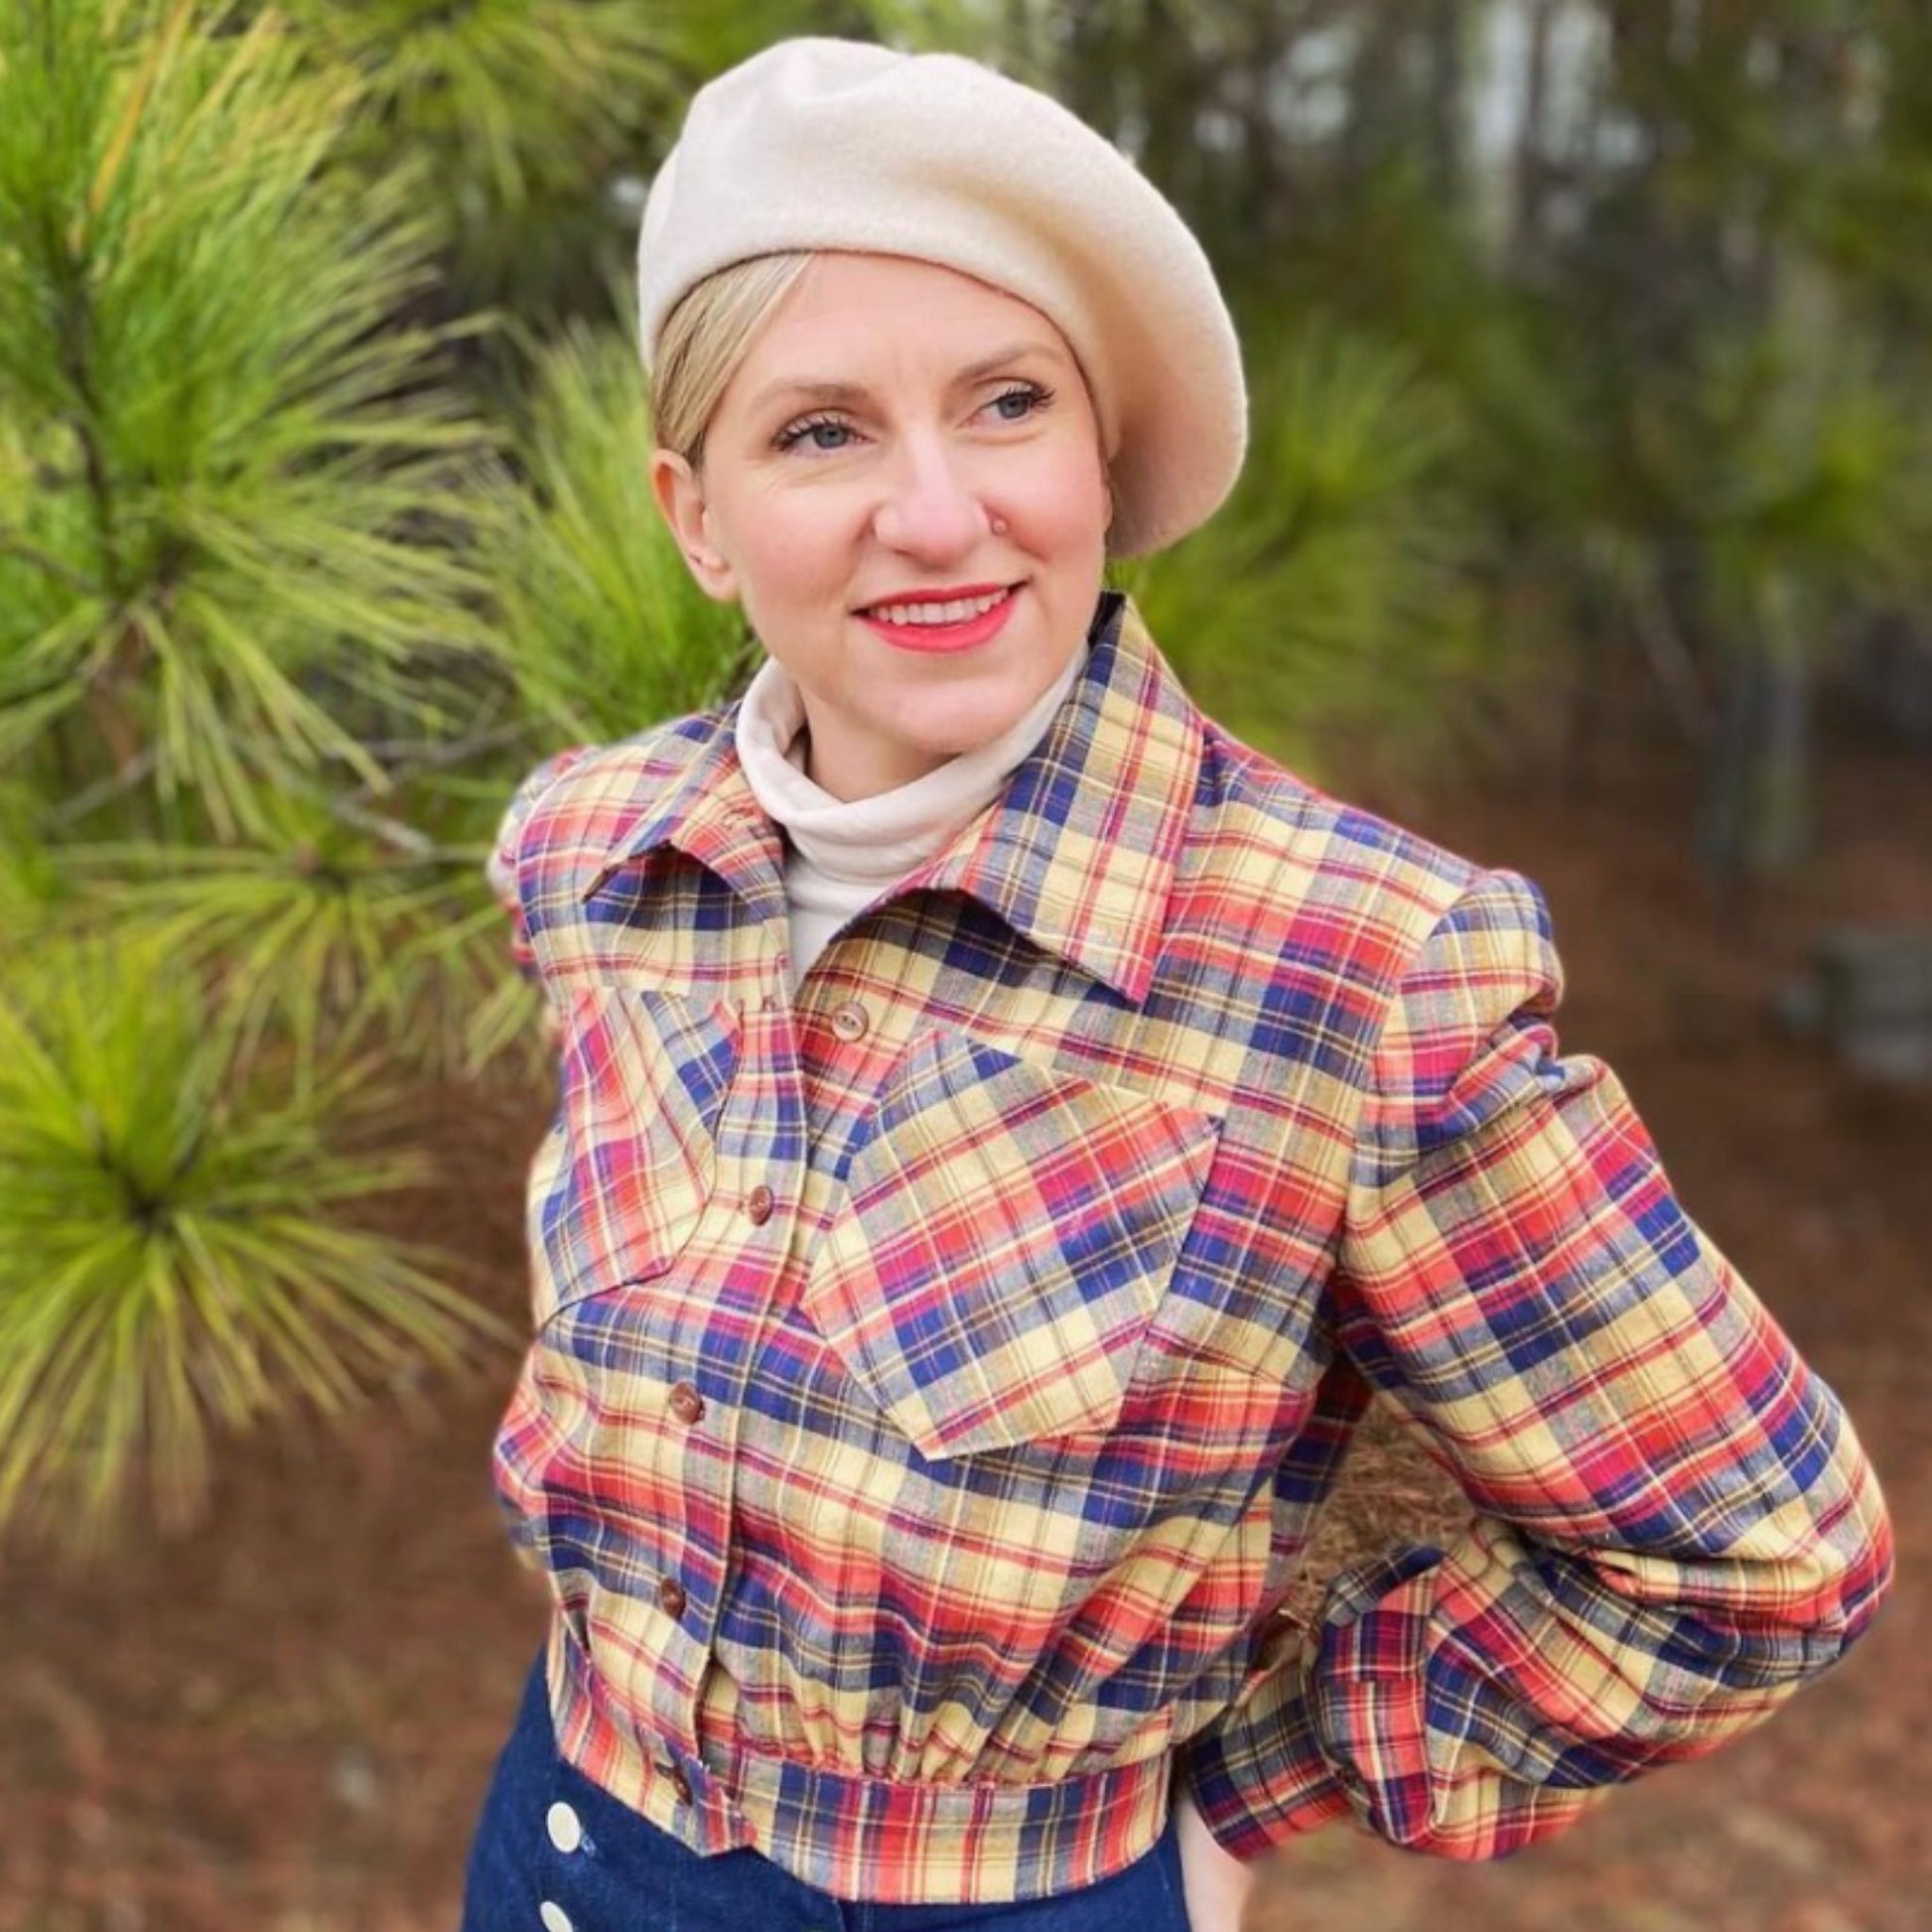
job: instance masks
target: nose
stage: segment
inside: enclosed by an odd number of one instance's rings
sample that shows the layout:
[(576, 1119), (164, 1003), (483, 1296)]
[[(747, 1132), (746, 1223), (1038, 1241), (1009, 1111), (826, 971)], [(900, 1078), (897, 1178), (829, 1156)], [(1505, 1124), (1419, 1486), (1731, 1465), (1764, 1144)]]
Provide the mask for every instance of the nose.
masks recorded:
[(939, 437), (909, 437), (900, 445), (874, 515), (874, 531), (882, 543), (910, 555), (939, 559), (965, 556), (981, 542), (990, 528), (990, 515), (976, 487), (969, 460)]

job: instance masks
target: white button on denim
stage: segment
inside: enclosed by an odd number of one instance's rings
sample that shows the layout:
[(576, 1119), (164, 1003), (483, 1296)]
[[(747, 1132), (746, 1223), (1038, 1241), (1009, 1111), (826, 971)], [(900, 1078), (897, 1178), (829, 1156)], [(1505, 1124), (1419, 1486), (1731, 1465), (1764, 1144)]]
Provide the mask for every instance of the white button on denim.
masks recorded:
[(567, 1854), (575, 1852), (582, 1843), (583, 1833), (580, 1817), (568, 1803), (560, 1801), (552, 1804), (546, 1816), (546, 1827), (551, 1842), (556, 1849)]
[(567, 1913), (553, 1901), (543, 1900), (539, 1908), (540, 1920), (546, 1932), (573, 1932), (572, 1922)]

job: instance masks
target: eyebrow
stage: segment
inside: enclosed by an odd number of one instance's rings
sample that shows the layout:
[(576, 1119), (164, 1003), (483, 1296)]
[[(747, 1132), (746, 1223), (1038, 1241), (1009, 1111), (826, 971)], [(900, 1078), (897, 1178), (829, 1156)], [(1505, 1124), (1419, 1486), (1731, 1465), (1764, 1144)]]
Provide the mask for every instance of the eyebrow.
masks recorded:
[[(864, 385), (839, 380), (784, 377), (760, 390), (747, 406), (754, 413), (782, 397), (796, 394), (800, 399), (826, 403), (857, 403), (868, 399)], [(1008, 345), (960, 369), (953, 378), (953, 386), (968, 385), (1032, 353), (1061, 360), (1061, 352), (1042, 341), (1025, 341)]]

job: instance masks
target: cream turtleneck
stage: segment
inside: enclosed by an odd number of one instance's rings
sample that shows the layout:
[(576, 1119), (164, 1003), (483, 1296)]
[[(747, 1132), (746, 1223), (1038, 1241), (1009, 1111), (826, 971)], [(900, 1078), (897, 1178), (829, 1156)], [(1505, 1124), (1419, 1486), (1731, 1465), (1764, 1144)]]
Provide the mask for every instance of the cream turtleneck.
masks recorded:
[(913, 781), (864, 799), (841, 801), (806, 776), (805, 708), (798, 685), (775, 659), (766, 657), (745, 692), (735, 726), (736, 749), (748, 781), (762, 810), (787, 834), (783, 882), (789, 909), (791, 985), (794, 992), (810, 964), (844, 923), (884, 896), (890, 887), (936, 853), (995, 800), (1008, 778), (1038, 743), (1079, 676), (1089, 647), (1084, 641), (1055, 682), (1000, 738), (957, 756)]

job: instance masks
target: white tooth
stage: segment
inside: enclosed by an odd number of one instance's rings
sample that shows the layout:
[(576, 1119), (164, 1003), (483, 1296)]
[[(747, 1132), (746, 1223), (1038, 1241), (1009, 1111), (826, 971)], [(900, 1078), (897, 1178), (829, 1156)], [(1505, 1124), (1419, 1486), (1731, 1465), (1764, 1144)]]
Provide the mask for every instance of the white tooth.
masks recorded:
[(984, 614), (1000, 603), (1007, 594), (1003, 590), (980, 598), (954, 600), (944, 603), (898, 604), (876, 607), (876, 615), (887, 621), (898, 624), (932, 624), (953, 623)]

